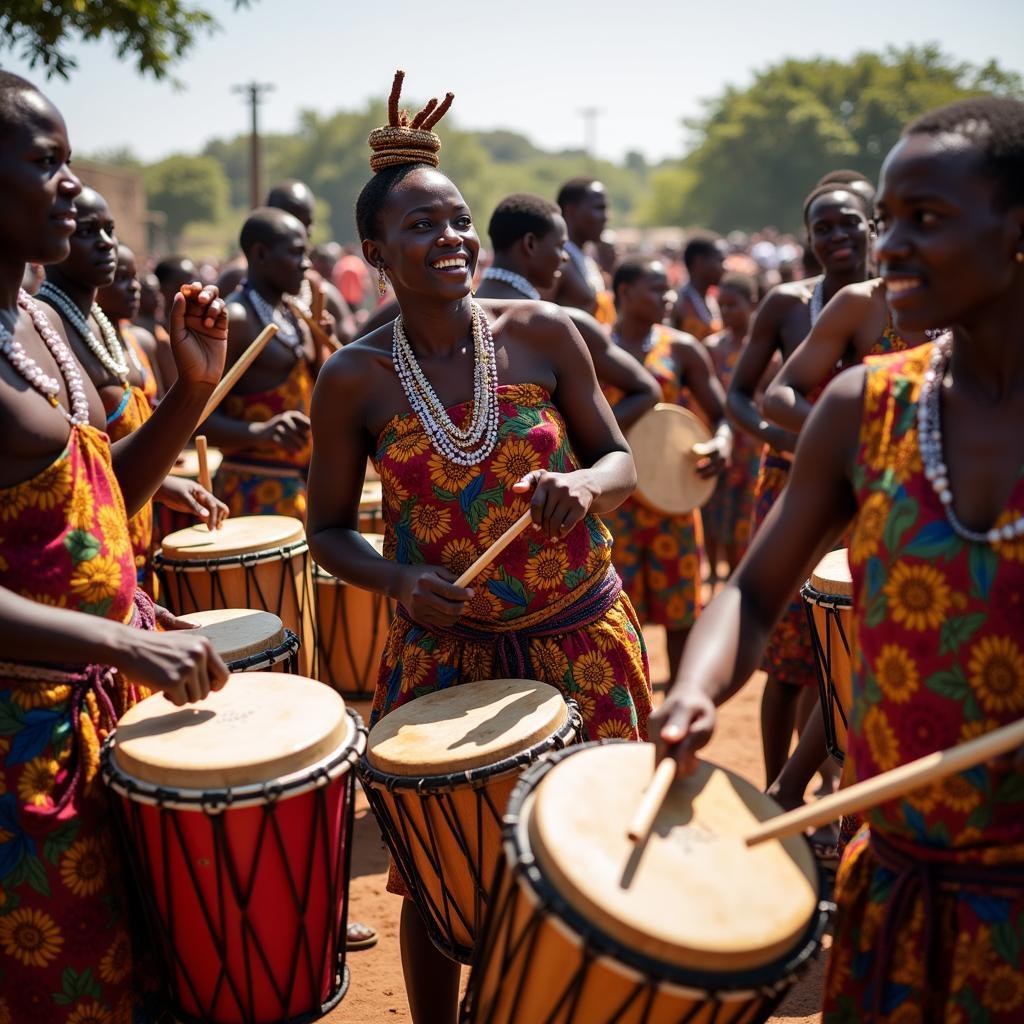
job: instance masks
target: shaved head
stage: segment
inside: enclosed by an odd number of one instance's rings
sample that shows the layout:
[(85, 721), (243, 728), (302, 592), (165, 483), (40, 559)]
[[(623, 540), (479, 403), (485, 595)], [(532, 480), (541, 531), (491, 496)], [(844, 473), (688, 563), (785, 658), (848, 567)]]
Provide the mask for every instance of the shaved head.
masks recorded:
[(297, 180), (288, 180), (279, 183), (270, 190), (266, 202), (266, 206), (285, 211), (299, 220), (308, 231), (313, 223), (315, 208), (315, 199), (311, 190), (305, 183)]
[(260, 244), (272, 246), (281, 241), (291, 238), (297, 231), (305, 235), (305, 228), (300, 220), (286, 211), (268, 206), (255, 209), (246, 220), (241, 231), (239, 241), (243, 253), (249, 258), (255, 245)]

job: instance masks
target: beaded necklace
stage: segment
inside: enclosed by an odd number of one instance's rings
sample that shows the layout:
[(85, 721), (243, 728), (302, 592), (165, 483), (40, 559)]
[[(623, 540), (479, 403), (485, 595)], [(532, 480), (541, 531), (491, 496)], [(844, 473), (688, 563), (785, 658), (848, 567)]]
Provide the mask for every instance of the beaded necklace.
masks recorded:
[(540, 299), (540, 293), (524, 276), (508, 269), (492, 266), (483, 272), (483, 280), (496, 280), (506, 284), (527, 298), (535, 301)]
[(942, 505), (949, 524), (960, 537), (973, 542), (994, 544), (1004, 541), (1012, 541), (1024, 534), (1024, 515), (1001, 527), (994, 526), (985, 532), (974, 531), (961, 523), (953, 508), (953, 495), (947, 467), (943, 459), (940, 399), (942, 383), (951, 358), (953, 341), (952, 334), (946, 334), (934, 343), (929, 362), (920, 391), (917, 413), (918, 439), (925, 475)]
[(689, 300), (693, 306), (698, 317), (704, 324), (711, 325), (713, 318), (711, 310), (704, 297), (689, 281), (684, 288), (684, 294)]
[(36, 361), (29, 356), (8, 328), (0, 322), (0, 351), (31, 387), (44, 397), (74, 426), (86, 424), (89, 420), (89, 409), (81, 371), (69, 347), (52, 325), (39, 307), (24, 290), (19, 289), (18, 306), (28, 314), (36, 331), (57, 363), (71, 401), (71, 411), (66, 410), (59, 402), (59, 382), (45, 373)]
[(289, 347), (297, 360), (304, 356), (303, 341), (297, 325), (289, 312), (284, 311), (277, 305), (273, 306), (247, 282), (242, 287), (243, 292), (263, 326), (273, 323), (278, 327), (277, 337)]
[(811, 328), (815, 325), (822, 312), (824, 305), (824, 278), (822, 277), (815, 286), (812, 292), (809, 304), (809, 311)]
[(421, 422), (435, 450), (455, 464), (463, 466), (476, 465), (490, 455), (497, 441), (498, 427), (497, 372), (493, 338), (486, 317), (477, 303), (471, 304), (471, 324), (474, 347), (474, 382), (472, 415), (466, 428), (460, 428), (453, 422), (421, 368), (404, 330), (404, 318), (401, 314), (394, 321), (392, 355), (397, 375), (412, 409)]

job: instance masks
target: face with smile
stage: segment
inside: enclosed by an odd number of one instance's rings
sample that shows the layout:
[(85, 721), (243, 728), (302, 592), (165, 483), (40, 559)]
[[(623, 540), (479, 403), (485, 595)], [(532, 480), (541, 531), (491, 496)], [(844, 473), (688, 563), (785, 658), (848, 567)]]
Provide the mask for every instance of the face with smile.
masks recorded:
[(378, 238), (364, 240), (363, 249), (366, 259), (374, 266), (383, 265), (399, 297), (404, 291), (455, 301), (470, 293), (480, 245), (469, 208), (456, 187), (444, 174), (432, 168), (415, 168), (392, 188), (377, 217)]
[(883, 166), (878, 199), (878, 238), (874, 249), (887, 292), (887, 300), (897, 327), (908, 331), (944, 327), (971, 321), (976, 314), (992, 306), (1012, 285), (1021, 272), (1015, 255), (1024, 245), (1024, 208), (1002, 203), (995, 180), (985, 170), (981, 156), (969, 140), (955, 134), (935, 135), (920, 132), (903, 137), (889, 154)]
[(861, 199), (848, 190), (843, 189), (825, 193), (814, 199), (807, 211), (806, 224), (811, 249), (826, 273), (851, 274), (864, 265), (870, 226)]
[(538, 289), (545, 290), (551, 288), (561, 274), (561, 267), (569, 258), (565, 247), (568, 240), (567, 228), (564, 219), (559, 215), (553, 215), (553, 228), (542, 235), (528, 235), (529, 280)]
[(113, 319), (134, 320), (138, 313), (141, 295), (141, 286), (136, 273), (136, 262), (134, 254), (127, 246), (119, 245), (117, 252), (117, 267), (113, 282), (99, 291), (97, 295), (97, 301), (106, 314)]
[(78, 285), (89, 288), (98, 288), (108, 285), (113, 281), (117, 267), (117, 242), (114, 222), (106, 201), (96, 191), (85, 187), (75, 200), (76, 227), (70, 241), (70, 250), (67, 258), (53, 269), (60, 271), (60, 276)]
[(35, 90), (22, 90), (15, 101), (18, 114), (13, 121), (0, 127), (0, 250), (6, 258), (19, 262), (58, 263), (68, 256), (70, 239), (75, 229), (75, 199), (82, 187), (69, 168), (70, 146), (63, 118), (51, 103)]

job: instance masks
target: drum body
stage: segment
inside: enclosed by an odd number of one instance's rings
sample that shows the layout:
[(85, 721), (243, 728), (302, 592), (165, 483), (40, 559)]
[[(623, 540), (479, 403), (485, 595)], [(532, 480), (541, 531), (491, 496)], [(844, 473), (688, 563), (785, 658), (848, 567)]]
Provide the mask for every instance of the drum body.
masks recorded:
[[(370, 699), (373, 695), (380, 663), (394, 611), (392, 603), (384, 596), (346, 584), (319, 567), (314, 565), (316, 615), (317, 659), (319, 678), (333, 687), (347, 699)], [(365, 538), (381, 552), (384, 538), (379, 534), (366, 534)]]
[(218, 531), (210, 531), (204, 526), (191, 527), (165, 537), (154, 558), (164, 604), (177, 615), (217, 609), (238, 608), (273, 612), (301, 641), (298, 663), (300, 673), (314, 677), (316, 652), (311, 561), (301, 521), (283, 515), (229, 518)]
[[(528, 680), (493, 680), (460, 685), (422, 697), (392, 712), (373, 728), (358, 773), (396, 864), (436, 946), (450, 956), (468, 964), (477, 939), (501, 850), (501, 822), (507, 800), (524, 767), (549, 752), (579, 741), (582, 725), (578, 710), (551, 686)], [(443, 773), (437, 768), (447, 760), (449, 770)]]
[(800, 591), (805, 600), (814, 650), (820, 700), (824, 719), (827, 751), (840, 764), (844, 763), (849, 716), (852, 711), (852, 585), (846, 548), (826, 554)]
[[(103, 778), (118, 795), (119, 816), (150, 931), (161, 958), (177, 1018), (207, 1024), (264, 1024), (313, 1021), (341, 1000), (348, 986), (345, 950), (354, 794), (354, 764), (366, 744), (361, 722), (332, 692), (315, 681), (264, 673), (233, 676), (223, 691), (200, 704), (176, 710), (158, 695), (141, 703), (163, 705), (137, 718), (125, 717), (102, 749)], [(191, 743), (208, 733), (213, 743), (225, 730), (244, 731), (253, 745), (262, 731), (264, 744), (274, 744), (272, 723), (261, 704), (268, 693), (282, 705), (289, 697), (317, 720), (318, 744), (309, 747), (312, 763), (261, 782), (195, 788), (157, 782), (140, 777), (135, 760), (120, 756), (135, 730), (163, 733), (165, 739), (192, 732)], [(326, 692), (339, 703), (333, 708), (319, 696), (307, 702), (310, 686)]]
[(181, 619), (197, 627), (197, 632), (209, 639), (218, 655), (224, 660), (230, 672), (267, 671), (298, 673), (298, 655), (301, 644), (295, 633), (284, 627), (279, 617), (269, 612), (240, 609), (219, 609), (181, 615)]
[[(666, 843), (669, 858), (684, 866), (688, 855), (713, 842), (694, 815), (681, 815), (675, 824), (663, 824), (660, 812), (651, 839), (634, 849), (626, 837), (627, 820), (654, 768), (653, 746), (613, 741), (580, 745), (549, 757), (526, 771), (511, 797), (505, 818), (502, 859), (461, 1012), (463, 1024), (749, 1024), (765, 1021), (816, 953), (828, 919), (829, 905), (820, 902), (820, 881), (810, 884), (806, 873), (816, 871), (808, 847), (804, 864), (792, 873), (798, 913), (781, 904), (784, 923), (772, 922), (784, 939), (755, 940), (756, 953), (742, 950), (743, 934), (738, 942), (721, 941), (723, 918), (701, 894), (698, 874), (691, 913), (678, 914), (687, 897), (670, 888), (686, 888), (689, 877), (669, 870), (658, 889), (647, 886), (643, 878), (653, 843)], [(570, 872), (563, 876), (557, 862), (574, 856), (571, 842), (548, 858), (537, 829), (539, 786), (582, 757), (599, 767), (591, 782), (611, 771), (624, 775), (607, 777), (613, 787), (624, 780), (635, 796), (620, 808), (609, 809), (600, 791), (574, 794), (598, 829), (621, 831), (587, 863), (588, 842), (580, 848), (579, 873), (595, 868), (594, 905), (583, 911)], [(706, 924), (715, 938), (702, 950), (671, 944), (675, 927), (698, 937)], [(725, 887), (741, 879), (728, 877), (737, 856), (726, 856), (721, 866)], [(739, 927), (749, 932), (758, 907), (751, 907)], [(604, 854), (614, 847), (620, 854), (603, 874)], [(728, 968), (715, 969), (716, 943)], [(623, 911), (631, 902), (648, 904), (635, 914)], [(718, 911), (744, 909), (740, 898)], [(706, 766), (718, 782), (728, 774)], [(737, 783), (762, 797), (741, 781), (728, 776), (728, 786)], [(603, 893), (609, 897), (607, 909), (598, 907)], [(753, 885), (772, 884), (755, 876)], [(710, 868), (717, 855), (709, 849)], [(699, 966), (684, 966), (689, 957)]]

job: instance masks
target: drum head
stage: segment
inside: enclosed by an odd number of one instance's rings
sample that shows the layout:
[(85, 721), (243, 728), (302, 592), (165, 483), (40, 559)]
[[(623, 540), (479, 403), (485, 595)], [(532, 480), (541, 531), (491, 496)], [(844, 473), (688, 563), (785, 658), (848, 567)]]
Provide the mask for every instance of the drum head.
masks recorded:
[(200, 560), (235, 556), (268, 550), (303, 540), (305, 535), (301, 520), (290, 517), (271, 515), (228, 518), (218, 530), (211, 531), (204, 525), (193, 526), (173, 533), (164, 538), (161, 545), (164, 558), (181, 561)]
[(226, 686), (203, 701), (177, 709), (159, 693), (142, 701), (123, 716), (116, 726), (114, 760), (121, 772), (140, 781), (173, 789), (209, 790), (263, 783), (300, 771), (322, 760), (341, 747), (349, 732), (344, 701), (333, 689), (314, 680), (298, 676), (267, 672), (232, 673)]
[(368, 480), (363, 483), (359, 506), (360, 510), (379, 508), (382, 504), (382, 483), (378, 480)]
[[(315, 582), (319, 585), (345, 585), (345, 582), (336, 577), (318, 565), (314, 564), (314, 572)], [(382, 534), (368, 533), (361, 533), (360, 536), (374, 547), (378, 554), (383, 554), (384, 537)]]
[(692, 453), (692, 445), (710, 440), (712, 436), (704, 423), (688, 410), (673, 404), (659, 403), (630, 428), (626, 436), (632, 451), (638, 480), (635, 496), (651, 508), (667, 514), (684, 514), (705, 504), (716, 489), (717, 478), (704, 479), (698, 476), (695, 467), (699, 457)]
[[(197, 452), (191, 448), (182, 451), (171, 471), (171, 475), (197, 480), (199, 475), (199, 461)], [(207, 457), (208, 469), (212, 478), (216, 473), (223, 459), (222, 452), (217, 448), (208, 448)]]
[(388, 714), (369, 733), (366, 757), (371, 765), (379, 771), (403, 777), (419, 777), (450, 774), (494, 764), (538, 744), (558, 730), (568, 719), (567, 703), (557, 689), (538, 681), (517, 679), (497, 679), (459, 685), (419, 697)]
[(616, 743), (585, 748), (561, 760), (538, 785), (527, 824), (530, 844), (539, 867), (557, 891), (578, 913), (629, 948), (675, 967), (723, 972), (763, 966), (791, 951), (814, 915), (819, 901), (815, 862), (807, 844), (800, 836), (747, 848), (743, 838), (755, 824), (782, 811), (773, 801), (736, 775), (703, 762), (693, 777), (675, 782), (645, 845), (633, 844), (627, 837), (629, 822), (654, 771), (654, 745), (637, 743)]
[(810, 584), (816, 590), (824, 594), (837, 596), (852, 597), (853, 589), (847, 549), (841, 548), (826, 554), (818, 563), (810, 577)]
[(178, 617), (198, 627), (198, 633), (209, 639), (218, 655), (228, 663), (280, 646), (285, 640), (284, 626), (280, 618), (270, 612), (245, 609), (222, 609), (217, 610), (193, 612)]

